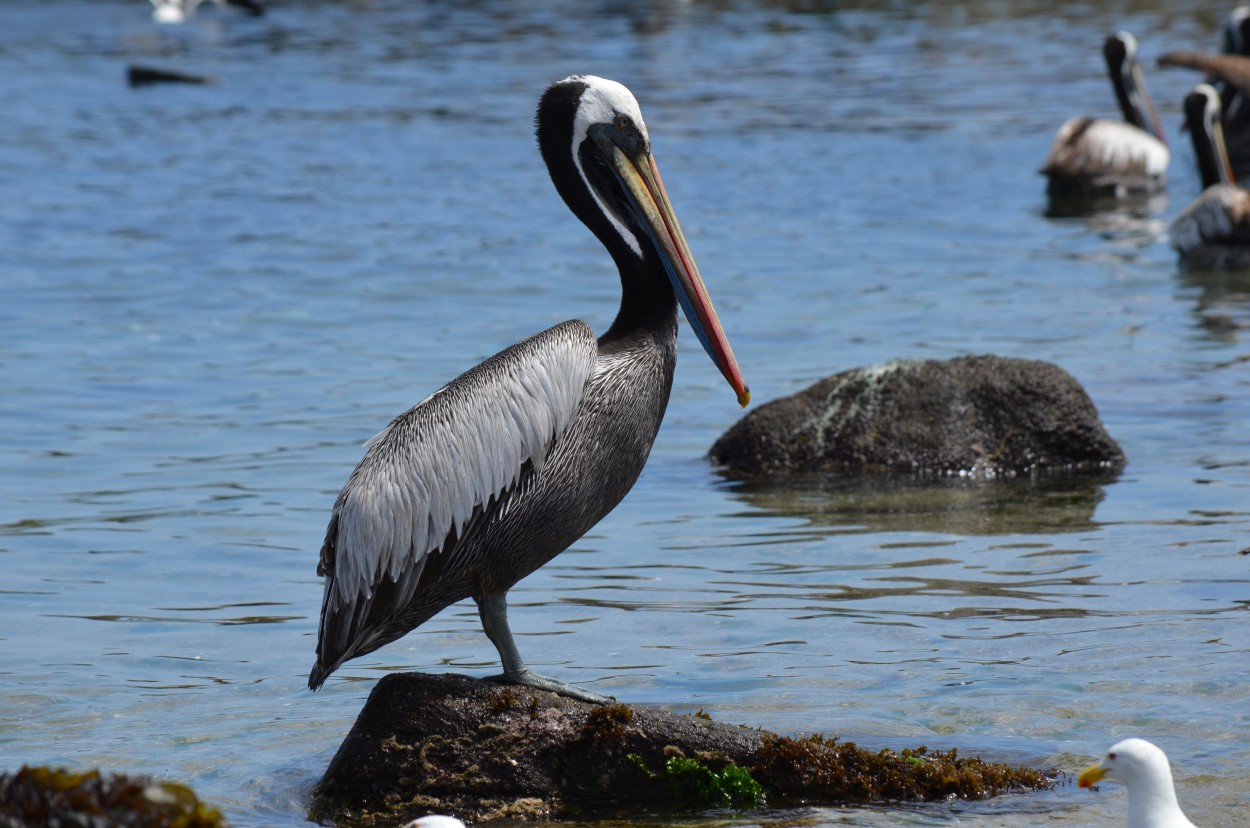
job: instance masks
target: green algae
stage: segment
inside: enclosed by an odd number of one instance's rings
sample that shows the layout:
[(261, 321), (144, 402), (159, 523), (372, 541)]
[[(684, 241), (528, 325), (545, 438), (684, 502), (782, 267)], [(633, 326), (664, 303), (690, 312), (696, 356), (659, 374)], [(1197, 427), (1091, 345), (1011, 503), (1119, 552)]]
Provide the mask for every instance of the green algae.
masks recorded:
[(670, 795), (680, 802), (693, 804), (700, 808), (732, 808), (736, 810), (746, 810), (758, 806), (763, 798), (763, 788), (748, 771), (729, 761), (717, 770), (704, 761), (671, 755), (665, 763), (665, 774)]

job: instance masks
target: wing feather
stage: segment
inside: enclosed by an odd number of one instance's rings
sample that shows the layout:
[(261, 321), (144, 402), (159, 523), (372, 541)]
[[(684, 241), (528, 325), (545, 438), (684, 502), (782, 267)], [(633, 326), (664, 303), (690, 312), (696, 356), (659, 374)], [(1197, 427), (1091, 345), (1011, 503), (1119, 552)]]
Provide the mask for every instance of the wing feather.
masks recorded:
[(1074, 118), (1063, 124), (1055, 137), (1043, 165), (1043, 171), (1075, 175), (1095, 176), (1112, 173), (1129, 173), (1150, 177), (1165, 175), (1171, 155), (1167, 147), (1155, 137), (1133, 125), (1108, 119)]
[[(527, 469), (540, 470), (548, 452), (576, 415), (598, 351), (594, 335), (584, 323), (575, 320), (558, 325), (506, 349), (452, 381), (397, 418), (365, 444), (366, 452), (336, 500), (317, 572), (327, 576), (322, 615), (319, 667), (327, 674), (343, 660), (371, 649), (369, 627), (396, 616), (412, 599), (421, 572), (430, 556), (449, 544), (459, 545), (487, 511), (510, 493)], [(382, 591), (387, 606), (371, 606)]]

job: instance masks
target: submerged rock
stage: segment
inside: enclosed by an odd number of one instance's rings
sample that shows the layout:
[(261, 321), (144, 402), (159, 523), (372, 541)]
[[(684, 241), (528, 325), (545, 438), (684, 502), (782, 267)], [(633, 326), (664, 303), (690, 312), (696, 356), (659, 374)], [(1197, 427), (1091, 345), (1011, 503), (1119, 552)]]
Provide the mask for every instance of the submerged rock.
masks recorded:
[(679, 715), (656, 709), (590, 704), (527, 688), (501, 685), (462, 676), (396, 673), (380, 680), (316, 790), (312, 819), (344, 825), (394, 825), (425, 813), (451, 813), (470, 821), (623, 815), (669, 810), (771, 806), (981, 798), (1007, 792), (1047, 788), (1052, 783), (1040, 772), (958, 757), (955, 752), (930, 754), (926, 749), (875, 752), (820, 737), (792, 739), (764, 731), (715, 722), (705, 715)]
[(991, 356), (971, 356), (948, 360), (900, 360), (836, 374), (793, 395), (759, 407), (730, 428), (710, 449), (710, 458), (736, 475), (754, 478), (814, 473), (889, 473), (928, 476), (960, 475), (986, 478), (1047, 473), (1107, 473), (1122, 470), (1126, 456), (1100, 423), (1095, 407), (1077, 381), (1059, 367), (1044, 362)]

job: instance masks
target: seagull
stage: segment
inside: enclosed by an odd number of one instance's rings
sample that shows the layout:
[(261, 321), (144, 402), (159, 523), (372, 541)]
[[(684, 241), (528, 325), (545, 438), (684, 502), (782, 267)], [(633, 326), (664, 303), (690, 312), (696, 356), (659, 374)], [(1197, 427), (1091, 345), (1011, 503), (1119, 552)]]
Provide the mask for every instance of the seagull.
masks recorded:
[(1129, 808), (1128, 828), (1196, 828), (1180, 809), (1176, 796), (1167, 756), (1160, 748), (1141, 738), (1131, 738), (1114, 744), (1101, 762), (1084, 770), (1077, 779), (1080, 788), (1089, 788), (1105, 778), (1121, 781), (1128, 790)]
[(402, 828), (466, 828), (465, 824), (459, 819), (455, 817), (444, 815), (429, 815), (411, 821), (405, 824)]

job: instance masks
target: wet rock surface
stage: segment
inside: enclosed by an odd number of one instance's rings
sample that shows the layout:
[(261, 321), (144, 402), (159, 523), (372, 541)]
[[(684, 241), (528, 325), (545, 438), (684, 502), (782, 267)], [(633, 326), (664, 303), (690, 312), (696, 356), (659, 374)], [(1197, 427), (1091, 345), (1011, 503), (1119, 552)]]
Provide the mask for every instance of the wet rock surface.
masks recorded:
[(729, 429), (712, 447), (708, 456), (733, 475), (751, 479), (810, 474), (904, 474), (916, 476), (960, 475), (983, 478), (1043, 474), (1112, 474), (1122, 469), (1127, 459), (1105, 429), (1090, 398), (1070, 374), (1047, 362), (990, 356), (971, 356), (948, 360), (899, 360), (836, 374), (793, 395), (761, 405)]
[(341, 825), (393, 825), (429, 813), (451, 813), (473, 823), (495, 819), (549, 819), (705, 810), (710, 807), (755, 808), (807, 804), (980, 798), (1012, 791), (1036, 790), (1052, 784), (1043, 773), (918, 749), (874, 752), (820, 737), (788, 738), (761, 730), (716, 722), (703, 715), (679, 715), (653, 708), (589, 704), (522, 687), (504, 686), (463, 676), (398, 673), (385, 676), (376, 687), (317, 788), (312, 818)]

